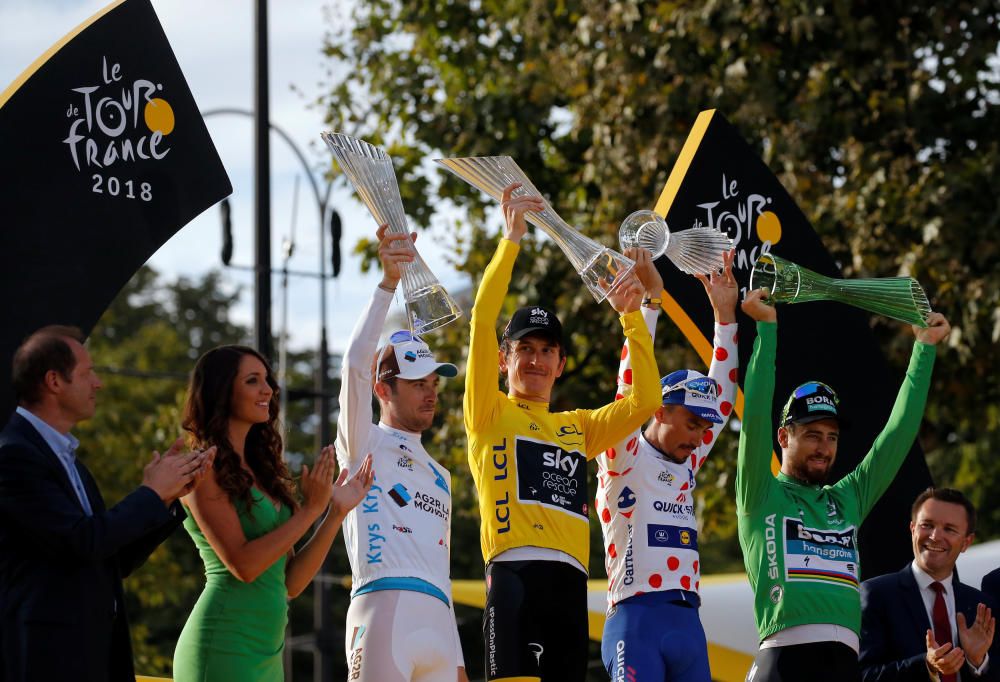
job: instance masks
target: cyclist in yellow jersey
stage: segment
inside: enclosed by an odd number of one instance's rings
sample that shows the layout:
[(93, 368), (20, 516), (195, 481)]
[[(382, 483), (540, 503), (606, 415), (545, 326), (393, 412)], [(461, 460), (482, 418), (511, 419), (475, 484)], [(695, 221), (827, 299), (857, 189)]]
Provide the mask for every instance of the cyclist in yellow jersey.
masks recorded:
[[(464, 409), (470, 464), (480, 498), (482, 552), (487, 563), (487, 600), (483, 624), (487, 680), (582, 681), (586, 676), (588, 640), (586, 590), (589, 537), (586, 462), (641, 426), (660, 402), (658, 376), (650, 335), (639, 310), (643, 289), (633, 275), (607, 296), (617, 312), (632, 349), (633, 389), (626, 398), (598, 408), (551, 413), (548, 406), (555, 381), (561, 374), (567, 360), (561, 325), (554, 312), (540, 305), (522, 307), (511, 318), (498, 345), (495, 328), (525, 228), (524, 213), (544, 208), (538, 196), (511, 197), (517, 183), (505, 189), (502, 201), (506, 224), (498, 249), (485, 272), (473, 306)], [(508, 394), (497, 390), (500, 373), (506, 375)]]

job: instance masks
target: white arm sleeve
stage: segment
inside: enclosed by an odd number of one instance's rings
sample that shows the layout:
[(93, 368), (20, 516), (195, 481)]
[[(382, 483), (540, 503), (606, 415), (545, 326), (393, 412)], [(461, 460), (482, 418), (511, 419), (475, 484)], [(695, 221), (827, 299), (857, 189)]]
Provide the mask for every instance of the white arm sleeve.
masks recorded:
[(697, 472), (714, 446), (718, 436), (727, 423), (735, 402), (738, 370), (737, 323), (726, 324), (716, 323), (714, 327), (713, 354), (708, 376), (720, 384), (720, 407), (723, 418), (723, 423), (713, 425), (710, 432), (706, 436), (707, 440), (697, 450), (693, 469)]
[(379, 338), (393, 295), (377, 286), (369, 303), (356, 324), (343, 359), (336, 440), (336, 451), (339, 466), (353, 472), (367, 453), (360, 451), (366, 447), (372, 425), (372, 366)]

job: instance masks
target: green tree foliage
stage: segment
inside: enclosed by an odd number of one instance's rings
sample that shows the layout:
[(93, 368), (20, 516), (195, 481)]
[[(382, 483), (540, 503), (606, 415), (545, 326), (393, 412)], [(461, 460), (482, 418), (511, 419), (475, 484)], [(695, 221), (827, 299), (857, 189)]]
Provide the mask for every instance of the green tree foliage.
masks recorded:
[[(653, 204), (699, 110), (718, 108), (754, 146), (803, 209), (848, 277), (915, 275), (956, 329), (935, 373), (923, 442), (936, 481), (967, 489), (984, 511), (981, 538), (1000, 534), (1000, 466), (993, 455), (1000, 447), (1000, 361), (1000, 260), (996, 238), (1000, 209), (993, 185), (1000, 164), (997, 59), (1000, 11), (996, 2), (803, 2), (799, 0), (685, 3), (679, 2), (520, 0), (375, 0), (357, 5), (351, 20), (330, 30), (325, 52), (340, 68), (321, 104), (331, 128), (351, 130), (390, 149), (408, 214), (425, 227), (438, 209), (457, 206), (466, 212), (446, 237), (457, 245), (456, 262), (474, 288), (496, 245), (496, 207), (474, 190), (434, 169), (425, 158), (511, 154), (569, 222), (609, 245), (623, 216)], [(557, 388), (554, 407), (599, 404), (611, 396), (620, 333), (607, 306), (595, 306), (562, 254), (544, 239), (528, 243), (516, 266), (509, 308), (534, 300), (546, 300), (562, 313), (572, 344), (568, 373)], [(482, 575), (475, 546), (478, 515), (464, 451), (460, 379), (445, 388), (440, 428), (432, 437), (455, 474), (455, 573), (464, 578)], [(719, 558), (716, 567), (738, 566), (732, 494), (735, 437), (723, 438), (699, 489), (706, 554)], [(892, 365), (902, 374), (912, 336), (894, 321), (872, 320)], [(665, 320), (657, 342), (660, 367), (697, 366), (697, 359)], [(455, 324), (434, 339), (454, 359), (464, 354), (466, 328)], [(591, 567), (601, 570), (600, 542), (593, 542)], [(362, 242), (357, 250), (372, 257), (372, 242)]]

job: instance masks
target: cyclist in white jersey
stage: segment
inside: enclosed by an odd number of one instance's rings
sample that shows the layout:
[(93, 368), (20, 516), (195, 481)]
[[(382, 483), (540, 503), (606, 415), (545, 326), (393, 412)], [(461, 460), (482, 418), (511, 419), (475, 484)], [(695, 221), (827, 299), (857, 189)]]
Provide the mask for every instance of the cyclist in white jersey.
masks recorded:
[[(598, 457), (598, 491), (595, 505), (604, 533), (609, 609), (602, 642), (602, 658), (612, 680), (633, 678), (653, 682), (710, 682), (706, 637), (698, 616), (700, 572), (697, 521), (694, 511), (695, 478), (732, 411), (736, 392), (738, 360), (735, 308), (739, 292), (731, 272), (733, 253), (723, 254), (723, 272), (706, 277), (700, 276), (715, 314), (713, 357), (708, 377), (694, 370), (678, 370), (661, 379), (662, 402), (648, 425)], [(650, 334), (654, 336), (663, 282), (654, 268), (644, 268), (639, 260), (636, 269), (647, 292), (642, 311)], [(618, 399), (631, 388), (630, 356), (627, 341), (621, 357), (618, 379)]]
[[(413, 261), (414, 250), (405, 236), (387, 235), (385, 224), (377, 232), (383, 277), (355, 328), (344, 358), (336, 448), (339, 465), (353, 472), (370, 451), (376, 478), (369, 494), (344, 520), (343, 531), (352, 569), (353, 586), (345, 636), (349, 680), (363, 682), (459, 682), (467, 680), (451, 599), (450, 558), (451, 477), (449, 471), (437, 462), (422, 448), (421, 433), (430, 427), (435, 414), (440, 376), (453, 377), (458, 373), (454, 364), (438, 363), (423, 340), (407, 331), (396, 331), (380, 350), (376, 346), (400, 276), (399, 263)], [(380, 404), (381, 418), (377, 425), (372, 423), (372, 390)]]

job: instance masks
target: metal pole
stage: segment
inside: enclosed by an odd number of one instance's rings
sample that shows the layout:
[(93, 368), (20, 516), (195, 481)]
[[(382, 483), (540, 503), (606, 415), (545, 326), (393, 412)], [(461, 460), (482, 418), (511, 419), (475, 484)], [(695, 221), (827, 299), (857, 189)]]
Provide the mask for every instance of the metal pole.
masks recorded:
[[(331, 572), (332, 552), (327, 554), (321, 567), (314, 579), (314, 629), (315, 633), (314, 682), (332, 682), (334, 678), (334, 662), (337, 651), (332, 630), (331, 597), (332, 585), (323, 578)], [(329, 372), (329, 361), (327, 333), (326, 288), (326, 251), (325, 247), (327, 219), (325, 203), (320, 206), (321, 224), (319, 249), (320, 261), (320, 288), (321, 334), (319, 352), (319, 365), (316, 377), (316, 387), (317, 395), (316, 406), (320, 421), (317, 431), (317, 444), (316, 451), (331, 442), (330, 416), (330, 403), (327, 392), (327, 380)]]
[(269, 111), (267, 5), (267, 0), (256, 0), (255, 27), (255, 100), (256, 104), (254, 121), (255, 133), (255, 249), (257, 270), (255, 277), (255, 341), (258, 351), (269, 360), (273, 358), (271, 331), (271, 289), (270, 192)]
[(278, 382), (280, 389), (280, 397), (279, 420), (281, 425), (286, 452), (288, 442), (287, 438), (288, 366), (287, 356), (288, 344), (288, 305), (289, 263), (295, 249), (295, 230), (297, 219), (297, 207), (299, 184), (299, 176), (295, 175), (291, 222), (289, 235), (283, 242), (282, 255), (283, 261), (281, 287), (282, 291), (281, 326), (279, 336)]

